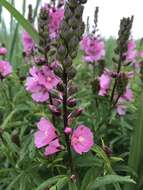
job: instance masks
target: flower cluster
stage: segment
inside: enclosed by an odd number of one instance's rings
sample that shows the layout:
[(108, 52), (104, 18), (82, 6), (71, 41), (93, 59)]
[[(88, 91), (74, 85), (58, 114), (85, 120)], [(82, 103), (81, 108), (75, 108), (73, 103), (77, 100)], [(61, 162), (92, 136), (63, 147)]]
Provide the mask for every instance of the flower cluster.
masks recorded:
[[(1, 80), (6, 77), (12, 73), (12, 67), (9, 62), (4, 60), (0, 60), (0, 78)], [(7, 53), (7, 49), (3, 47), (0, 47), (0, 56), (5, 56)]]
[[(57, 8), (54, 6), (47, 4), (41, 8), (38, 20), (38, 26), (40, 39), (39, 42), (39, 56), (33, 54), (35, 65), (30, 69), (29, 74), (26, 81), (26, 90), (30, 92), (34, 101), (48, 104), (49, 109), (52, 114), (52, 122), (45, 118), (41, 118), (37, 125), (38, 130), (34, 135), (35, 146), (38, 148), (45, 148), (45, 156), (49, 156), (54, 154), (67, 148), (69, 155), (69, 160), (71, 156), (71, 147), (79, 154), (87, 152), (90, 150), (94, 143), (93, 135), (90, 129), (84, 125), (78, 125), (75, 130), (71, 128), (71, 123), (73, 126), (74, 119), (79, 116), (82, 112), (82, 108), (75, 108), (77, 102), (74, 96), (76, 89), (72, 82), (72, 80), (76, 73), (75, 69), (72, 64), (72, 60), (76, 57), (78, 45), (82, 35), (84, 31), (84, 24), (82, 21), (83, 6), (81, 2), (73, 0), (67, 0), (65, 7), (65, 15), (62, 7), (61, 6)], [(52, 48), (52, 43), (54, 40), (56, 51), (56, 57), (51, 61), (50, 53)], [(63, 129), (56, 129), (56, 122), (55, 121), (58, 116), (58, 121), (62, 121)], [(29, 47), (33, 48), (31, 39), (25, 41), (27, 46), (26, 50), (30, 49)], [(64, 134), (65, 143), (61, 143), (60, 137), (63, 141), (63, 136)]]
[[(53, 125), (49, 120), (45, 118), (41, 118), (37, 125), (38, 129), (38, 130), (34, 135), (35, 142), (35, 146), (38, 148), (46, 147), (45, 150), (45, 156), (49, 156), (58, 152), (62, 150), (63, 148), (63, 147), (60, 142), (58, 134), (56, 129)], [(71, 145), (76, 152), (80, 154), (87, 152), (88, 152), (93, 145), (93, 135), (90, 129), (83, 125), (80, 125), (73, 131), (73, 133), (71, 128), (66, 129), (65, 131), (70, 131), (71, 137)]]

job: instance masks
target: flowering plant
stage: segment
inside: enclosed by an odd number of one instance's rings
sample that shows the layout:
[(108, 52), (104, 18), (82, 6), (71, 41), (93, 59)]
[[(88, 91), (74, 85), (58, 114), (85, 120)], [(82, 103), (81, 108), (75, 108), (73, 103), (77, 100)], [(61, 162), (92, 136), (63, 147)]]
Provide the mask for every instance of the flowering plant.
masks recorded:
[[(117, 41), (115, 38), (111, 48), (110, 39), (106, 40), (101, 37), (97, 28), (99, 7), (95, 8), (94, 24), (92, 33), (88, 28), (85, 32), (85, 25), (83, 21), (83, 12), (88, 0), (73, 0), (61, 1), (51, 0), (51, 2), (43, 5), (38, 9), (39, 1), (37, 1), (37, 8), (34, 12), (30, 4), (27, 21), (11, 4), (4, 0), (0, 0), (0, 4), (7, 8), (16, 19), (18, 23), (11, 17), (11, 27), (15, 28), (15, 33), (10, 33), (9, 39), (11, 43), (10, 49), (6, 40), (2, 40), (0, 48), (0, 150), (0, 189), (15, 190), (57, 190), (84, 190), (105, 189), (109, 190), (114, 189), (119, 190), (123, 188), (126, 190), (135, 188), (141, 190), (143, 186), (140, 179), (142, 171), (140, 165), (142, 158), (142, 109), (142, 98), (139, 100), (142, 89), (143, 75), (142, 40), (138, 46), (131, 33), (131, 30), (133, 21), (133, 17), (125, 18), (121, 20)], [(25, 28), (21, 31), (19, 27), (20, 23)], [(35, 13), (37, 16), (37, 28), (35, 22)], [(25, 12), (25, 4), (23, 4), (23, 15)], [(37, 15), (35, 11), (39, 11)]]

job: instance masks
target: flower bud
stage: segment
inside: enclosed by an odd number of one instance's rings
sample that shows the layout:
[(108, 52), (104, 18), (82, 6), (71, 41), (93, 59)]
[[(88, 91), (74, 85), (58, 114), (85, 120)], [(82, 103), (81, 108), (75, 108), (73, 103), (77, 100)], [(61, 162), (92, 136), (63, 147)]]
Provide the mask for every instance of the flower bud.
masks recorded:
[(77, 108), (77, 109), (73, 111), (73, 112), (69, 114), (68, 119), (70, 118), (77, 117), (78, 117), (82, 114), (83, 110), (82, 108)]
[(111, 157), (113, 153), (112, 149), (105, 145), (102, 147), (104, 151), (108, 157)]
[(61, 78), (63, 77), (63, 69), (59, 66), (55, 68), (53, 69), (55, 70), (53, 70), (55, 74), (56, 75)]
[(74, 36), (73, 36), (71, 40), (70, 39), (68, 46), (70, 47), (68, 48), (74, 50), (78, 45), (79, 42), (78, 37)]
[(53, 47), (53, 48), (50, 49), (48, 55), (51, 56), (55, 55), (57, 51), (57, 49)]
[(65, 88), (63, 83), (61, 82), (59, 82), (57, 86), (57, 88), (60, 92), (64, 92)]
[(68, 3), (70, 8), (75, 8), (77, 5), (78, 1), (76, 0), (69, 0)]
[(0, 50), (0, 56), (5, 56), (7, 53), (7, 49), (5, 47), (1, 47)]
[(80, 5), (78, 6), (77, 7), (74, 12), (76, 17), (80, 17), (79, 18), (82, 16), (84, 7)]
[(69, 20), (68, 22), (69, 26), (73, 28), (74, 29), (76, 29), (78, 27), (79, 23), (77, 19), (75, 18), (77, 17), (72, 16)]
[(35, 59), (35, 63), (38, 65), (42, 65), (46, 64), (46, 62), (45, 57), (40, 56), (36, 56)]
[(49, 105), (49, 108), (51, 112), (57, 116), (60, 116), (61, 114), (61, 110), (55, 106), (53, 105)]
[(56, 98), (52, 99), (52, 101), (54, 106), (58, 106), (62, 104), (62, 101), (60, 99)]
[(69, 69), (68, 67), (67, 75), (69, 80), (73, 79), (75, 77), (76, 73), (76, 70), (72, 65)]
[(62, 60), (66, 57), (67, 53), (67, 50), (65, 46), (64, 45), (60, 45), (60, 46), (57, 51), (58, 51), (58, 55), (60, 60)]
[(78, 53), (77, 49), (76, 51), (75, 49), (73, 52), (72, 51), (70, 55), (72, 59), (76, 58), (76, 57)]
[(64, 15), (66, 19), (68, 19), (72, 17), (73, 15), (73, 13), (67, 4), (65, 6), (65, 10)]
[(68, 90), (68, 95), (70, 96), (76, 93), (78, 90), (77, 86), (73, 85), (71, 85)]
[(72, 128), (68, 127), (66, 127), (64, 131), (66, 135), (67, 134), (71, 134), (72, 132)]
[(70, 67), (72, 64), (72, 58), (69, 56), (67, 56), (63, 61), (63, 66), (66, 68)]
[(77, 102), (75, 98), (69, 98), (67, 101), (67, 105), (70, 107), (72, 107), (76, 106)]

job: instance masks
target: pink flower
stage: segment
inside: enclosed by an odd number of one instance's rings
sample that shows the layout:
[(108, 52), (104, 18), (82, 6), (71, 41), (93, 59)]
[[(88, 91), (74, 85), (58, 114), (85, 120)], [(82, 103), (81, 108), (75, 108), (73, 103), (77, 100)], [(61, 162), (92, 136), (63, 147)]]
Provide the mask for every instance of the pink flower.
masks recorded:
[(111, 83), (111, 79), (112, 79), (110, 75), (111, 74), (106, 71), (104, 71), (104, 72), (99, 78), (99, 82), (100, 86), (99, 95), (102, 96), (106, 96), (107, 95), (110, 88)]
[(1, 77), (5, 77), (11, 74), (12, 72), (12, 67), (8, 61), (1, 60), (0, 63), (0, 75)]
[(116, 106), (116, 110), (119, 115), (121, 116), (125, 115), (126, 111), (126, 102), (131, 102), (133, 99), (133, 95), (132, 90), (128, 87), (127, 87), (125, 92), (123, 96), (120, 97)]
[(40, 68), (38, 68), (34, 66), (30, 70), (30, 76), (27, 78), (25, 86), (26, 86), (26, 90), (32, 93), (32, 97), (34, 101), (39, 102), (44, 102), (48, 100), (49, 98), (49, 92), (54, 89), (59, 82), (59, 78), (57, 78), (54, 74), (49, 68), (48, 66), (43, 66)]
[(77, 129), (74, 130), (71, 138), (71, 144), (74, 150), (79, 154), (85, 153), (89, 151), (93, 145), (94, 144), (93, 135), (90, 129), (87, 127), (83, 125), (79, 125), (77, 128)]
[(50, 35), (52, 39), (57, 37), (59, 33), (59, 28), (64, 16), (64, 9), (60, 8), (62, 9), (56, 8), (51, 8), (49, 14), (50, 15), (49, 28)]
[(104, 58), (105, 54), (105, 51), (104, 42), (100, 39), (89, 36), (85, 36), (81, 42), (81, 48), (83, 49), (85, 54), (84, 59), (87, 62), (95, 62), (100, 60)]
[(53, 89), (55, 87), (56, 87), (60, 80), (59, 79), (48, 66), (44, 66), (40, 69), (42, 70), (38, 73), (38, 80), (39, 84), (45, 86), (45, 88), (49, 91)]
[(7, 49), (5, 47), (1, 47), (0, 50), (0, 57), (2, 55), (3, 56), (7, 54)]
[(28, 57), (30, 54), (31, 54), (35, 46), (35, 44), (31, 37), (30, 36), (25, 30), (22, 35), (22, 40), (24, 48), (24, 51)]
[(57, 38), (59, 34), (59, 31), (60, 25), (64, 17), (64, 10), (61, 6), (57, 8), (56, 7), (52, 7), (52, 6), (46, 3), (43, 8), (45, 10), (49, 13), (49, 17), (50, 17), (48, 24), (48, 26), (51, 40), (52, 39)]
[(136, 61), (137, 55), (136, 44), (134, 40), (132, 38), (128, 43), (128, 49), (126, 53), (125, 52), (126, 60), (126, 61), (134, 63)]
[(59, 151), (60, 151), (60, 145), (59, 140), (57, 135), (56, 130), (52, 123), (48, 120), (46, 118), (42, 117), (37, 125), (39, 130), (34, 134), (34, 139), (35, 145), (37, 148), (41, 148), (46, 146), (45, 150), (45, 154), (46, 156), (51, 155)]
[(44, 156), (48, 156), (56, 153), (60, 151), (61, 151), (61, 146), (59, 142), (59, 139), (56, 139), (53, 141), (46, 147), (45, 152), (44, 154), (46, 155)]

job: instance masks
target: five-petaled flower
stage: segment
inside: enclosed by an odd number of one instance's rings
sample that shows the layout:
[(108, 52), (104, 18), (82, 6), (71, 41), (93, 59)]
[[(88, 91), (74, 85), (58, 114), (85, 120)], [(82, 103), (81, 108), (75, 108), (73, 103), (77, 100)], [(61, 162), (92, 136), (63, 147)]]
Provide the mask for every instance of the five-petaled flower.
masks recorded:
[(93, 134), (89, 128), (84, 125), (79, 125), (73, 132), (71, 139), (71, 145), (75, 151), (76, 152), (79, 154), (85, 153), (89, 151), (93, 145), (94, 143), (94, 141)]

